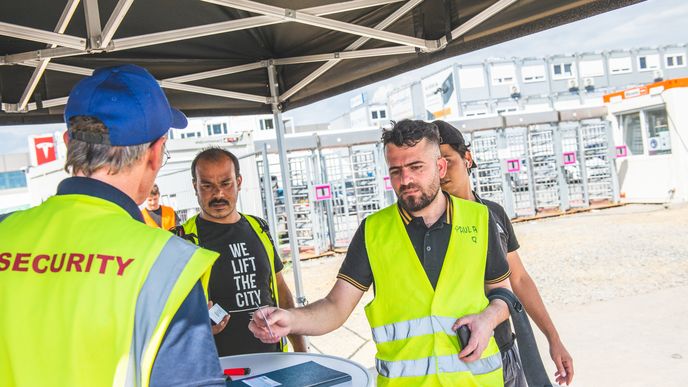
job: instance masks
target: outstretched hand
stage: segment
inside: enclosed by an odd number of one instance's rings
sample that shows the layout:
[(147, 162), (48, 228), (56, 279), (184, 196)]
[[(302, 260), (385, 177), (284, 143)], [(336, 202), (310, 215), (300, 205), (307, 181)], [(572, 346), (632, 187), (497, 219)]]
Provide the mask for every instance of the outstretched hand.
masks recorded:
[[(212, 325), (211, 326), (211, 330), (213, 335), (216, 335), (221, 332), (225, 329), (229, 320), (231, 316), (228, 313), (219, 323)], [(208, 303), (208, 307), (209, 311), (213, 306), (215, 304), (211, 301), (210, 300)]]
[(265, 343), (276, 343), (280, 341), (282, 337), (288, 336), (291, 332), (291, 327), (292, 317), (290, 312), (286, 310), (273, 307), (262, 307), (255, 311), (249, 324), (249, 330), (253, 333), (255, 337)]

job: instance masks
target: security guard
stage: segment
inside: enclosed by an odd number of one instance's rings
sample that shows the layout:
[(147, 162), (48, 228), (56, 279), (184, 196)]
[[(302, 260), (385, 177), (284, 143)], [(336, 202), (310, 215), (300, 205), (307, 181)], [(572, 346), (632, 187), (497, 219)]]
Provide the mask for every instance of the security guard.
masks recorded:
[[(200, 214), (189, 219), (183, 226), (185, 237), (205, 248), (220, 253), (220, 257), (212, 268), (209, 285), (209, 298), (231, 313), (230, 317), (213, 326), (214, 339), (220, 356), (227, 356), (251, 353), (287, 351), (287, 338), (278, 343), (264, 343), (254, 337), (248, 329), (251, 316), (259, 307), (268, 305), (272, 306), (293, 307), (295, 302), (282, 274), (283, 265), (270, 235), (267, 223), (260, 218), (238, 212), (237, 203), (242, 183), (239, 162), (234, 154), (222, 148), (211, 147), (197, 154), (191, 165), (193, 184), (201, 210)], [(306, 351), (305, 339), (300, 336), (289, 336), (295, 351)]]
[(172, 207), (166, 206), (160, 204), (160, 191), (158, 185), (154, 184), (148, 197), (146, 200), (146, 207), (141, 211), (145, 223), (152, 227), (161, 228), (165, 230), (169, 230), (175, 228), (175, 226), (179, 225), (179, 218)]
[[(405, 120), (394, 124), (392, 129), (383, 133), (383, 142), (392, 185), (399, 199), (397, 203), (367, 217), (353, 237), (336, 283), (327, 297), (303, 308), (286, 310), (266, 308), (267, 324), (255, 314), (248, 328), (264, 342), (273, 342), (288, 333), (322, 335), (342, 325), (367, 289), (374, 282), (375, 296), (365, 309), (377, 348), (376, 363), (379, 386), (503, 386), (500, 351), (492, 337), (493, 328), (508, 317), (507, 305), (500, 300), (488, 301), (484, 292), (497, 287), (508, 287), (508, 269), (495, 226), (485, 206), (452, 197), (440, 191), (440, 179), (446, 172), (446, 162), (440, 155), (438, 130), (435, 125), (421, 121)], [(455, 331), (464, 324), (472, 333), (466, 347), (460, 348)]]
[(0, 386), (58, 385), (63, 386), (224, 385), (217, 354), (213, 345), (204, 291), (210, 268), (218, 255), (199, 248), (163, 230), (150, 228), (144, 224), (137, 204), (144, 201), (162, 164), (167, 131), (170, 127), (183, 128), (188, 122), (182, 113), (171, 107), (155, 79), (143, 68), (131, 65), (99, 69), (78, 83), (70, 94), (65, 111), (69, 135), (66, 167), (74, 176), (61, 182), (55, 195), (37, 207), (9, 214), (0, 224)]

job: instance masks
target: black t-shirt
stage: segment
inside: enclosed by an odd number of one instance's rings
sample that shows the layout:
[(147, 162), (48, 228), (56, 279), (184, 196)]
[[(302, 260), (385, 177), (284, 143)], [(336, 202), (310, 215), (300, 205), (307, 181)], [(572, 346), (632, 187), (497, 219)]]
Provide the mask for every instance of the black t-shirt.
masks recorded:
[[(499, 230), (500, 242), (507, 253), (515, 251), (520, 247), (518, 242), (511, 222), (503, 207), (495, 202), (481, 198), (474, 192), (475, 197), (477, 202), (481, 203), (487, 206), (492, 216), (495, 220)], [(507, 319), (496, 327), (494, 333), (495, 339), (501, 351), (505, 351), (511, 347), (513, 342), (513, 336), (510, 321)]]
[(474, 192), (475, 197), (477, 202), (486, 205), (497, 225), (500, 236), (500, 241), (504, 250), (508, 253), (515, 251), (520, 247), (514, 231), (513, 226), (508, 215), (506, 213), (503, 207), (499, 204), (495, 202), (481, 198)]
[[(448, 194), (446, 194), (448, 202), (447, 211), (433, 226), (427, 227), (421, 217), (415, 218), (411, 216), (399, 205), (398, 208), (415, 251), (433, 287), (436, 286), (448, 246), (451, 233), (451, 207)], [(337, 277), (350, 283), (361, 290), (366, 291), (374, 281), (365, 243), (365, 219), (355, 233), (350, 244), (344, 261)], [(504, 252), (499, 241), (497, 226), (490, 215), (488, 231), (488, 244), (485, 274), (485, 283), (496, 283), (508, 278), (510, 273)]]
[[(209, 298), (230, 313), (231, 317), (225, 329), (214, 337), (219, 356), (264, 352), (272, 352), (279, 351), (279, 344), (264, 344), (247, 329), (252, 313), (260, 306), (276, 306), (270, 289), (271, 273), (269, 258), (258, 236), (243, 215), (235, 224), (224, 224), (212, 222), (198, 217), (196, 222), (200, 246), (221, 254), (212, 268), (209, 285)], [(283, 265), (275, 249), (275, 272), (282, 271)], [(263, 219), (258, 221), (264, 223)]]

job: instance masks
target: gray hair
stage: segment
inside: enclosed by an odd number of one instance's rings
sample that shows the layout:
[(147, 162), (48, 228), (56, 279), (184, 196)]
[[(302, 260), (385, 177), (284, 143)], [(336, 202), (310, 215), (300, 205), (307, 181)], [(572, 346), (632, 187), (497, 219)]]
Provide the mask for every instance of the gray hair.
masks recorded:
[[(90, 143), (70, 138), (67, 145), (67, 157), (65, 165), (65, 171), (72, 174), (81, 173), (86, 176), (90, 176), (95, 172), (103, 168), (107, 168), (107, 174), (114, 175), (131, 167), (142, 158), (149, 147), (149, 143), (131, 146), (116, 146)], [(69, 132), (86, 132), (108, 134), (108, 129), (98, 118), (89, 116), (76, 116), (69, 119)]]

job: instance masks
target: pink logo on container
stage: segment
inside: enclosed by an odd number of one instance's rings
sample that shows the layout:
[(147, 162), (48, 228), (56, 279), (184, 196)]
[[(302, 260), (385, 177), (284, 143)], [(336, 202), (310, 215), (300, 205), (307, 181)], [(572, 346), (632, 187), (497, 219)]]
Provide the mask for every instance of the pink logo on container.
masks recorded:
[(576, 162), (576, 153), (574, 152), (565, 152), (563, 155), (564, 165), (568, 165), (575, 164)]
[(516, 172), (520, 172), (521, 168), (521, 164), (519, 159), (512, 159), (506, 161), (507, 165), (507, 172), (512, 173)]
[(332, 198), (332, 193), (331, 184), (322, 184), (320, 185), (316, 185), (315, 188), (315, 200), (318, 201), (327, 200)]
[(626, 145), (619, 145), (621, 146), (616, 146), (616, 158), (623, 158), (628, 156), (628, 150)]

